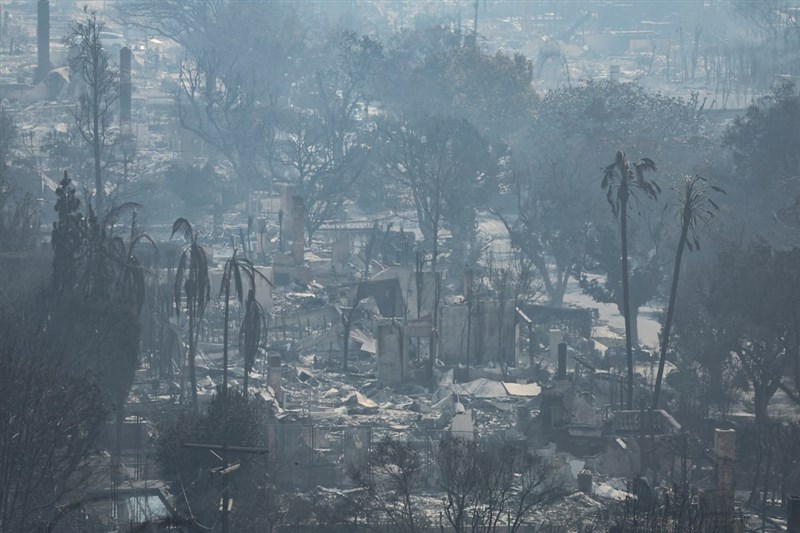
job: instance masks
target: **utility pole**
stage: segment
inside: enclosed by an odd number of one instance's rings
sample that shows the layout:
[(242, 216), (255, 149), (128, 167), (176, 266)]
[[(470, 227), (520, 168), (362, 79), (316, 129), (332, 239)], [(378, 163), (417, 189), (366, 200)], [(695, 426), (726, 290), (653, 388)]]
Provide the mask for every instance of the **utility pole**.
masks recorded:
[[(239, 463), (232, 465), (228, 465), (228, 452), (256, 455), (265, 455), (269, 452), (266, 448), (235, 446), (231, 446), (220, 444), (184, 443), (183, 448), (202, 449), (208, 450), (222, 462), (222, 466), (213, 470), (213, 472), (221, 474), (223, 482), (223, 489), (221, 510), (222, 520), (222, 533), (229, 533), (229, 514), (231, 501), (229, 497), (228, 481), (227, 475), (239, 469), (240, 465)], [(215, 454), (215, 450), (221, 451), (221, 455)]]

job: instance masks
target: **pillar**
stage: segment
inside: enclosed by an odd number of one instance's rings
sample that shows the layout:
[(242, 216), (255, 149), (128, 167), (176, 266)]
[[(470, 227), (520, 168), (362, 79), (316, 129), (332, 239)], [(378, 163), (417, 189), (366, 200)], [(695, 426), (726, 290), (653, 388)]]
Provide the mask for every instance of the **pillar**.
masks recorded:
[(557, 345), (558, 353), (558, 363), (556, 379), (562, 380), (566, 380), (567, 368), (567, 347), (566, 343), (562, 342)]
[(50, 38), (49, 34), (50, 30), (50, 11), (49, 0), (38, 0), (37, 7), (37, 67), (34, 82), (42, 81), (46, 77), (49, 72), (51, 67), (49, 50)]
[(609, 80), (612, 82), (619, 82), (620, 76), (620, 65), (616, 64), (612, 64), (610, 67), (609, 76)]
[(800, 495), (794, 494), (788, 496), (787, 507), (787, 529), (788, 533), (800, 533)]
[(292, 235), (292, 221), (291, 219), (293, 211), (293, 199), (297, 192), (296, 186), (289, 184), (283, 184), (281, 192), (281, 209), (284, 215), (283, 218), (282, 228), (284, 237)]
[(735, 442), (736, 434), (734, 429), (721, 429), (717, 428), (714, 433), (715, 467), (715, 472), (716, 488), (720, 498), (724, 498), (727, 503), (733, 503), (733, 499), (735, 484), (734, 476), (735, 448)]
[(408, 360), (407, 353), (407, 347), (402, 330), (392, 321), (386, 320), (378, 320), (375, 326), (377, 370), (377, 377), (380, 383), (388, 385), (394, 385), (403, 381), (406, 377)]
[(267, 359), (268, 367), (268, 373), (267, 380), (268, 386), (272, 388), (280, 405), (283, 405), (282, 376), (282, 360), (280, 355), (269, 355)]
[(549, 329), (549, 344), (550, 358), (553, 362), (557, 360), (558, 350), (558, 344), (562, 342), (562, 334), (560, 330), (556, 329)]
[(584, 468), (577, 476), (578, 490), (588, 495), (591, 495), (593, 491), (593, 476), (592, 472)]
[(304, 199), (300, 196), (294, 196), (292, 199), (292, 233), (293, 237), (292, 248), (292, 256), (296, 265), (302, 265), (304, 261), (304, 236), (305, 212)]

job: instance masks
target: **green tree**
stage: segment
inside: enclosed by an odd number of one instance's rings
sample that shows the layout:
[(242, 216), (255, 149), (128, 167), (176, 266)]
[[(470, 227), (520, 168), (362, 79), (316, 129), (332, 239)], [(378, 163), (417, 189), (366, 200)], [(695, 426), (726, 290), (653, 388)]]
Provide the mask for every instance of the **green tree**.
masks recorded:
[(698, 233), (702, 225), (707, 225), (719, 210), (719, 205), (709, 196), (712, 191), (724, 193), (723, 189), (708, 183), (706, 179), (699, 175), (685, 177), (683, 189), (679, 193), (677, 204), (677, 212), (681, 230), (675, 257), (668, 307), (661, 337), (660, 357), (653, 398), (652, 408), (657, 410), (658, 406), (662, 379), (668, 348), (678, 290), (678, 284), (684, 248), (688, 247), (690, 251), (700, 248)]
[(184, 308), (181, 295), (185, 296), (185, 307), (189, 322), (188, 343), (188, 364), (190, 377), (191, 397), (194, 412), (198, 412), (195, 360), (199, 333), (198, 323), (203, 317), (207, 304), (210, 299), (210, 282), (208, 272), (208, 258), (204, 248), (197, 241), (198, 236), (186, 218), (177, 218), (173, 225), (171, 239), (177, 233), (181, 234), (186, 242), (181, 252), (175, 276), (174, 287), (174, 297), (176, 317), (180, 316), (181, 309)]
[[(684, 298), (675, 323), (676, 336), (699, 340), (699, 348), (684, 342), (686, 350), (698, 350), (694, 356), (711, 370), (718, 370), (720, 358), (735, 368), (745, 379), (738, 385), (751, 391), (756, 425), (763, 429), (768, 421), (768, 406), (777, 389), (784, 388), (796, 396), (788, 387), (798, 352), (800, 329), (800, 291), (797, 273), (800, 269), (800, 248), (777, 250), (764, 241), (753, 241), (749, 243), (723, 243), (714, 255), (711, 267), (697, 272), (687, 271), (687, 286), (697, 295), (694, 299)], [(706, 351), (713, 352), (717, 356), (709, 361)]]
[(732, 209), (732, 216), (743, 216), (743, 223), (751, 233), (767, 238), (777, 246), (792, 246), (798, 243), (797, 236), (800, 229), (800, 151), (797, 147), (797, 140), (800, 136), (800, 91), (794, 83), (784, 82), (774, 88), (772, 94), (765, 96), (749, 107), (745, 115), (736, 119), (726, 130), (723, 137), (723, 145), (732, 152), (734, 164), (734, 172), (726, 187), (731, 196), (730, 200), (737, 209)]
[(638, 162), (634, 163), (629, 162), (622, 151), (618, 151), (614, 162), (605, 168), (604, 175), (601, 186), (606, 192), (606, 197), (615, 218), (620, 219), (622, 286), (623, 312), (626, 332), (626, 347), (628, 371), (627, 378), (627, 409), (633, 409), (633, 368), (634, 364), (631, 337), (631, 318), (629, 300), (628, 234), (628, 207), (630, 199), (639, 202), (638, 195), (640, 193), (653, 200), (657, 199), (660, 189), (654, 181), (647, 180), (643, 174), (647, 171), (655, 171), (655, 164), (651, 159), (645, 158)]

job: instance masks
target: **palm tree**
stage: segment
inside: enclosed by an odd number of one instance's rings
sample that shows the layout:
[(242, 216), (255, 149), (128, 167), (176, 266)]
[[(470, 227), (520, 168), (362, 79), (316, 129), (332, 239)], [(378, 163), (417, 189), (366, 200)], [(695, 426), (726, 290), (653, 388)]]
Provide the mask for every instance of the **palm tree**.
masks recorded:
[(199, 413), (197, 398), (197, 389), (195, 364), (197, 337), (197, 323), (201, 320), (210, 297), (210, 282), (208, 272), (208, 259), (204, 248), (197, 243), (197, 235), (186, 218), (178, 218), (174, 223), (170, 239), (177, 233), (181, 233), (187, 243), (181, 252), (175, 275), (174, 294), (176, 317), (180, 316), (182, 293), (186, 299), (186, 310), (189, 322), (189, 342), (188, 359), (192, 396), (192, 403), (195, 414)]
[(606, 192), (607, 200), (615, 217), (620, 219), (621, 233), (622, 265), (623, 313), (625, 322), (627, 362), (628, 367), (627, 380), (627, 409), (633, 409), (633, 355), (631, 337), (631, 327), (629, 297), (628, 241), (627, 222), (627, 213), (629, 201), (633, 199), (638, 203), (638, 194), (641, 193), (653, 200), (657, 199), (660, 189), (654, 181), (645, 179), (644, 175), (645, 171), (656, 171), (655, 163), (651, 159), (645, 158), (635, 163), (631, 163), (622, 151), (618, 151), (614, 162), (605, 168), (601, 186)]
[[(247, 398), (249, 374), (254, 364), (255, 359), (262, 344), (262, 340), (266, 338), (267, 327), (266, 318), (267, 316), (255, 297), (255, 287), (249, 289), (247, 297), (245, 301), (245, 313), (240, 330), (240, 350), (244, 359), (244, 371), (243, 392)], [(262, 328), (264, 332), (262, 336)]]
[(688, 247), (690, 251), (699, 250), (700, 246), (697, 233), (700, 226), (708, 224), (717, 214), (719, 207), (709, 195), (709, 190), (725, 194), (724, 190), (719, 187), (709, 184), (706, 179), (699, 175), (685, 177), (684, 188), (679, 194), (676, 209), (679, 220), (681, 231), (675, 258), (670, 295), (665, 322), (662, 331), (659, 364), (655, 385), (652, 408), (658, 408), (661, 385), (676, 301), (679, 277), (684, 248)]
[[(240, 331), (240, 346), (244, 348), (245, 392), (247, 387), (248, 374), (252, 368), (261, 340), (261, 331), (264, 314), (263, 310), (255, 299), (255, 287), (256, 275), (271, 285), (269, 280), (257, 270), (251, 261), (236, 254), (238, 249), (234, 248), (232, 257), (227, 260), (224, 266), (220, 292), (220, 297), (224, 297), (223, 364), (223, 382), (222, 393), (224, 398), (227, 393), (228, 387), (228, 338), (229, 308), (231, 293), (231, 285), (233, 281), (234, 296), (240, 305), (245, 305), (245, 314)], [(247, 298), (245, 298), (243, 279), (247, 282)]]

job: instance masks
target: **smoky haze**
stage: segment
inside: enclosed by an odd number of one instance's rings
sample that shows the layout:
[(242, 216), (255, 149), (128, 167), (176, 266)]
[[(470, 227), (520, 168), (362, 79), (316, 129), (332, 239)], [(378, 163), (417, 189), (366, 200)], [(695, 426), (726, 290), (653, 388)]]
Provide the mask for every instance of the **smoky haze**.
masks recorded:
[(303, 0), (0, 0), (0, 532), (164, 531), (613, 532), (800, 531), (800, 3), (796, 0)]

